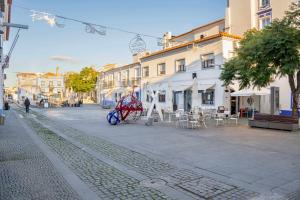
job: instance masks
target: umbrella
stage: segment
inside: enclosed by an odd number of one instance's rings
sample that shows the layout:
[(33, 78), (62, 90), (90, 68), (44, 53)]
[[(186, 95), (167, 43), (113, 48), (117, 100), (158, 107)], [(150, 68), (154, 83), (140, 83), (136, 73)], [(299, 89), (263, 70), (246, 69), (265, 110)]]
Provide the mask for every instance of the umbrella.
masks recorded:
[(192, 90), (192, 109), (194, 109), (198, 108), (199, 104), (198, 106), (198, 83), (197, 78), (195, 78), (193, 79)]
[(270, 89), (266, 88), (256, 89), (252, 89), (248, 88), (246, 89), (242, 89), (242, 90), (231, 93), (231, 96), (242, 96), (251, 97), (252, 99), (250, 105), (252, 105), (252, 120), (254, 117), (254, 98), (252, 97), (257, 96), (271, 95), (270, 94)]
[(168, 83), (168, 87), (166, 95), (167, 109), (170, 111), (174, 110), (172, 108), (173, 102), (172, 104), (173, 95), (172, 88), (172, 84), (170, 80)]

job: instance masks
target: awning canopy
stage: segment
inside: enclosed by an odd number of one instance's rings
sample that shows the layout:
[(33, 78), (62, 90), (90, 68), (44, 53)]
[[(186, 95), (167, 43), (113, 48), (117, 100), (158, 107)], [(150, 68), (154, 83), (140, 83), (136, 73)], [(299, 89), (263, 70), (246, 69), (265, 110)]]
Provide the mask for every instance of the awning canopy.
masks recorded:
[(202, 84), (198, 83), (198, 90), (204, 90), (211, 89), (215, 87), (215, 84)]
[(231, 96), (259, 96), (270, 95), (270, 89), (264, 88), (259, 89), (261, 90), (255, 89), (251, 89), (247, 88), (249, 89), (245, 89), (231, 93)]
[(188, 85), (177, 85), (173, 87), (173, 91), (184, 91), (192, 87), (192, 85), (190, 84)]

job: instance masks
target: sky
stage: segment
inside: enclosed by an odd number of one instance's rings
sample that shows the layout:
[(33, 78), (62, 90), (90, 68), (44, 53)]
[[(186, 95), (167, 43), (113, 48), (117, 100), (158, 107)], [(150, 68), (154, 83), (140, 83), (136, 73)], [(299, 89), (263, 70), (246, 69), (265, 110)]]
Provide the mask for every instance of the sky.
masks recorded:
[[(81, 68), (92, 65), (99, 67), (111, 63), (117, 63), (118, 65), (127, 64), (132, 62), (132, 54), (129, 48), (129, 42), (137, 35), (107, 29), (104, 36), (96, 34), (86, 33), (84, 24), (59, 19), (58, 22), (65, 25), (64, 28), (52, 27), (44, 21), (32, 21), (30, 10), (35, 10), (63, 16), (101, 25), (118, 28), (134, 32), (161, 37), (166, 32), (170, 31), (174, 36), (190, 30), (196, 27), (224, 17), (226, 0), (117, 0), (13, 0), (12, 15), (12, 23), (29, 25), (29, 29), (21, 31), (19, 39), (13, 52), (10, 61), (10, 66), (5, 72), (7, 75), (6, 86), (12, 86), (16, 84), (16, 72), (46, 72), (50, 71), (55, 72), (55, 68), (58, 66), (61, 72), (72, 71), (80, 71)], [(146, 43), (147, 50), (152, 51), (158, 50), (162, 47), (157, 46), (157, 39), (153, 38), (141, 37)], [(11, 44), (16, 33), (16, 29), (12, 29), (10, 35), (10, 41), (4, 43), (4, 51), (7, 52)], [(25, 7), (31, 9), (29, 10), (21, 9), (20, 7)]]

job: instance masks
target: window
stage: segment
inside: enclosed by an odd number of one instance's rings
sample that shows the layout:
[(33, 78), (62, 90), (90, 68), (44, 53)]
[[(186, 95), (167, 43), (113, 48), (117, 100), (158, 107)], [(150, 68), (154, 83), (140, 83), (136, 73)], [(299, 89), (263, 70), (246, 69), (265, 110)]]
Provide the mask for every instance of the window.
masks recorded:
[(166, 70), (165, 63), (161, 63), (157, 65), (157, 69), (158, 75), (162, 75), (166, 74)]
[(209, 89), (205, 91), (200, 91), (201, 94), (202, 92), (202, 104), (211, 105), (215, 104), (214, 103), (214, 91), (213, 89)]
[(186, 71), (185, 60), (186, 59), (179, 59), (181, 60), (177, 60), (175, 64), (176, 66), (176, 72), (182, 72)]
[(143, 77), (149, 77), (149, 66), (147, 66), (143, 68)]
[(61, 81), (57, 81), (57, 86), (61, 87), (59, 86), (61, 86)]
[(121, 72), (118, 72), (118, 81), (121, 82), (121, 76), (122, 78), (121, 73)]
[(262, 18), (259, 20), (259, 25), (260, 29), (262, 29), (267, 26), (271, 24), (271, 16), (266, 16)]
[(209, 53), (211, 54), (202, 55), (201, 58), (202, 68), (205, 69), (210, 68), (214, 68), (215, 64), (215, 57), (213, 53)]
[(49, 81), (49, 86), (53, 86), (53, 81)]
[(44, 87), (45, 87), (45, 81), (41, 81), (41, 86)]
[(135, 72), (135, 78), (139, 78), (140, 76), (140, 68), (135, 68), (134, 74)]
[(123, 73), (122, 82), (123, 86), (128, 86), (129, 82), (129, 70), (125, 70), (127, 71), (123, 71)]
[(166, 100), (166, 96), (165, 91), (160, 91), (158, 95), (158, 101), (161, 102), (165, 102)]
[(129, 70), (126, 70), (126, 78), (129, 82)]
[(265, 7), (270, 6), (270, 0), (260, 0), (260, 7), (264, 8)]
[(150, 102), (151, 103), (153, 99), (150, 93), (149, 94), (149, 90), (146, 95), (146, 102)]

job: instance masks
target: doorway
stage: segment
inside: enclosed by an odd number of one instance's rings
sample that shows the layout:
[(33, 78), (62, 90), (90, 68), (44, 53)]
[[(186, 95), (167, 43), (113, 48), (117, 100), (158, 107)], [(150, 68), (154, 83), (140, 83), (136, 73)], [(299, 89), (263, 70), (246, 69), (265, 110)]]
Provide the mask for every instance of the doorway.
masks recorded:
[(189, 112), (191, 111), (192, 101), (192, 91), (190, 90), (185, 90), (184, 93), (184, 111)]

